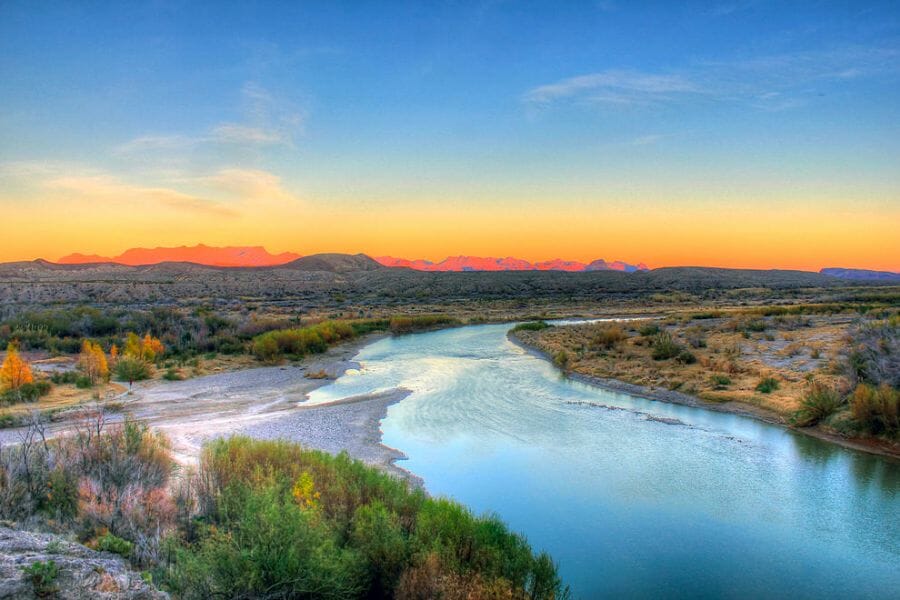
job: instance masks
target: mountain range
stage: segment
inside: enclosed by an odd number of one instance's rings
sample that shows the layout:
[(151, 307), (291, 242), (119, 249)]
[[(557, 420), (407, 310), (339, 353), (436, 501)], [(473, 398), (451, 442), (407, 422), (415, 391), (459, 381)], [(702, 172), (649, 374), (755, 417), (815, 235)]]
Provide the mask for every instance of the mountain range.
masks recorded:
[[(60, 258), (56, 263), (69, 264), (112, 263), (133, 266), (159, 264), (165, 262), (189, 262), (208, 266), (231, 267), (256, 267), (284, 265), (302, 257), (298, 254), (292, 253), (271, 254), (262, 246), (234, 247), (214, 247), (201, 244), (196, 246), (144, 248), (133, 248), (113, 257), (75, 253)], [(526, 260), (510, 257), (503, 258), (466, 256), (448, 257), (437, 263), (421, 259), (412, 260), (387, 256), (373, 258), (384, 267), (405, 267), (422, 271), (514, 271), (549, 270), (574, 272), (608, 270), (627, 272), (649, 270), (644, 263), (633, 265), (619, 261), (608, 262), (598, 259), (588, 263), (558, 259), (533, 263)]]

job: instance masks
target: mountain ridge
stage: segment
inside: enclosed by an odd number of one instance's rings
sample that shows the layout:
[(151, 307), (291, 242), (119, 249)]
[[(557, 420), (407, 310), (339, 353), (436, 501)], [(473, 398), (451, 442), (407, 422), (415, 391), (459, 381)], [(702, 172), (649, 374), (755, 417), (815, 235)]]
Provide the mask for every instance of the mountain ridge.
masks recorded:
[[(252, 267), (287, 266), (304, 256), (289, 251), (274, 255), (261, 246), (225, 246), (221, 247), (198, 244), (194, 246), (182, 246), (146, 248), (138, 247), (128, 249), (116, 256), (106, 256), (95, 254), (72, 253), (59, 258), (55, 263), (65, 265), (110, 263), (131, 266), (146, 266), (158, 264), (183, 262), (216, 267)], [(608, 262), (601, 258), (588, 263), (558, 258), (534, 262), (510, 256), (501, 258), (459, 255), (449, 256), (438, 262), (434, 262), (423, 259), (409, 259), (386, 256), (369, 257), (385, 267), (403, 267), (421, 271), (542, 271), (549, 270), (575, 272), (601, 270), (609, 270), (627, 272), (650, 270), (644, 262), (634, 265), (620, 261)], [(324, 256), (323, 253), (310, 256)]]

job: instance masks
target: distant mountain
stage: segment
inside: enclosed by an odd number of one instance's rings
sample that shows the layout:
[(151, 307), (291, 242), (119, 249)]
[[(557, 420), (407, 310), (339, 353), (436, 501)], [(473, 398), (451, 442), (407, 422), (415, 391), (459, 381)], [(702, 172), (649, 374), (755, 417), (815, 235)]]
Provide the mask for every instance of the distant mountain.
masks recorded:
[(643, 271), (650, 270), (644, 263), (633, 265), (618, 261), (607, 263), (604, 259), (599, 259), (587, 264), (577, 261), (565, 261), (561, 259), (556, 259), (534, 263), (513, 257), (500, 258), (492, 257), (457, 256), (447, 258), (437, 263), (421, 259), (415, 260), (402, 259), (389, 256), (381, 256), (374, 259), (383, 265), (390, 267), (406, 267), (422, 271), (456, 271), (460, 272), (475, 271), (527, 271), (536, 270), (545, 271), (549, 270), (574, 272), (608, 270), (628, 272)]
[(821, 274), (842, 279), (855, 280), (900, 281), (900, 273), (885, 271), (879, 271), (849, 268), (824, 268), (820, 270)]
[(385, 269), (386, 267), (364, 254), (349, 255), (345, 254), (331, 254), (323, 253), (300, 258), (281, 266), (281, 268), (303, 271), (310, 271), (340, 273), (363, 271), (372, 271)]
[[(415, 270), (439, 272), (450, 271), (460, 272), (477, 271), (564, 271), (571, 272), (594, 271), (613, 271), (632, 272), (649, 270), (645, 264), (632, 265), (621, 261), (607, 262), (601, 259), (586, 263), (556, 259), (532, 263), (515, 257), (504, 257), (451, 256), (437, 263), (421, 259), (410, 259), (382, 256), (373, 259), (361, 254), (355, 257), (364, 257), (368, 262), (344, 264), (333, 257), (350, 255), (315, 255), (315, 259), (290, 252), (271, 254), (262, 246), (234, 247), (216, 247), (200, 244), (195, 246), (144, 248), (132, 248), (116, 256), (109, 257), (92, 254), (73, 253), (59, 259), (56, 264), (75, 265), (110, 263), (131, 266), (155, 265), (168, 262), (186, 262), (218, 267), (246, 267), (289, 266), (303, 270), (316, 266), (329, 270), (338, 269), (373, 270), (373, 263), (387, 267), (403, 267)], [(296, 262), (302, 258), (311, 258), (306, 262)], [(328, 261), (322, 257), (332, 257)]]
[(158, 264), (164, 262), (190, 262), (209, 266), (232, 267), (256, 267), (281, 265), (300, 258), (299, 254), (291, 253), (271, 254), (262, 246), (242, 247), (212, 247), (201, 244), (194, 246), (143, 248), (132, 248), (115, 257), (105, 257), (96, 255), (72, 254), (60, 258), (57, 262), (61, 264), (112, 263), (134, 266)]

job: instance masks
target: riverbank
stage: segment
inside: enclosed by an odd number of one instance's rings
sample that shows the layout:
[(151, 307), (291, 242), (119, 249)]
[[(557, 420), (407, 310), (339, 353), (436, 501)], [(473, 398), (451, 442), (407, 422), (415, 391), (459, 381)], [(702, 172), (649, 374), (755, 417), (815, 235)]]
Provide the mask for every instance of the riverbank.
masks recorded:
[[(883, 444), (871, 439), (849, 439), (815, 428), (800, 428), (790, 426), (784, 417), (774, 411), (757, 406), (734, 401), (724, 402), (710, 402), (689, 394), (673, 390), (654, 388), (610, 378), (599, 377), (570, 370), (563, 370), (564, 374), (570, 379), (618, 393), (623, 393), (647, 399), (747, 417), (781, 427), (853, 450), (881, 456), (894, 461), (900, 461), (900, 448)], [(525, 342), (511, 330), (506, 336), (512, 343), (530, 354), (547, 361), (553, 364), (553, 357), (539, 347)]]
[[(360, 396), (325, 405), (304, 406), (308, 394), (361, 365), (352, 360), (361, 348), (389, 334), (373, 333), (334, 346), (322, 354), (312, 355), (301, 361), (274, 366), (247, 368), (171, 382), (155, 381), (137, 383), (131, 389), (96, 406), (115, 409), (106, 414), (106, 423), (120, 422), (126, 417), (146, 424), (164, 433), (170, 441), (176, 461), (184, 465), (195, 464), (204, 443), (212, 439), (241, 433), (259, 439), (284, 438), (308, 447), (334, 453), (345, 451), (352, 457), (380, 467), (420, 487), (421, 480), (396, 465), (396, 461), (405, 458), (402, 453), (381, 443), (380, 424), (390, 406), (410, 393), (403, 389)], [(86, 406), (82, 406), (49, 425), (46, 433), (50, 437), (63, 435), (82, 420)], [(0, 445), (20, 443), (24, 427), (0, 429)]]

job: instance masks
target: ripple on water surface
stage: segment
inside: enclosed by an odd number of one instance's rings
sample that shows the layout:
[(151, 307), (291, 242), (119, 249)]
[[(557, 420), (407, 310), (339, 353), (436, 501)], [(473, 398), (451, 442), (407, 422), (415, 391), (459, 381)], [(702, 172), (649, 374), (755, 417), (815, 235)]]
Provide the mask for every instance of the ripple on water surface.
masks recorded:
[(382, 425), (385, 443), (410, 456), (403, 466), (422, 477), (430, 492), (452, 496), (478, 511), (496, 512), (537, 547), (551, 551), (578, 598), (618, 595), (633, 597), (896, 597), (900, 584), (900, 472), (898, 463), (850, 451), (744, 417), (645, 400), (563, 379), (551, 365), (524, 352), (506, 339), (507, 326), (488, 325), (384, 339), (363, 348), (357, 357), (362, 369), (312, 393), (310, 402), (322, 402), (403, 386), (413, 393), (390, 408)]

